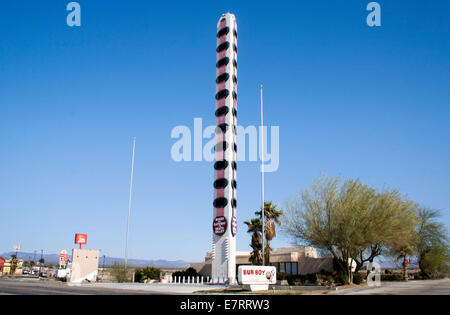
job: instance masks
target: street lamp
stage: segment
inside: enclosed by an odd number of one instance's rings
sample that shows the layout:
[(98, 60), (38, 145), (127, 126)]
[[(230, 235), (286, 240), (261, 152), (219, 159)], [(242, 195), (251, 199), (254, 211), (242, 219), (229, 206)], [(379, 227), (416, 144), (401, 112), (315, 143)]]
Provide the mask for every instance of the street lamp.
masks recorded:
[(134, 165), (135, 149), (136, 137), (134, 137), (133, 140), (132, 162), (131, 171), (130, 181), (129, 200), (128, 215), (127, 224), (126, 241), (125, 260), (125, 266), (127, 266), (128, 256), (128, 239), (129, 231), (130, 217), (131, 207), (132, 189), (133, 177)]
[(261, 135), (260, 137), (261, 141), (260, 145), (261, 153), (261, 189), (262, 205), (261, 209), (262, 213), (262, 264), (264, 267), (265, 263), (265, 257), (264, 253), (265, 249), (264, 250), (265, 244), (265, 225), (264, 192), (264, 136), (263, 113), (263, 86), (261, 83), (260, 87), (261, 103), (261, 129), (260, 131)]

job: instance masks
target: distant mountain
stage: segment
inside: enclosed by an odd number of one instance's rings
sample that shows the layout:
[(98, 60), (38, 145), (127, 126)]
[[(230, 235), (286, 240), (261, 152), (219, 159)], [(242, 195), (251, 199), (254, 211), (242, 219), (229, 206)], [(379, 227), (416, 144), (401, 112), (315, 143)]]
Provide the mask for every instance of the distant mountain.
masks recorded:
[[(402, 263), (402, 259), (397, 262), (393, 259), (386, 257), (379, 257), (375, 259), (375, 262), (379, 264), (381, 269), (401, 269), (403, 268)], [(417, 261), (416, 261), (412, 259), (411, 262), (408, 267), (410, 269), (415, 269), (419, 268)]]
[[(179, 269), (185, 269), (189, 267), (189, 262), (182, 260), (171, 261), (159, 259), (158, 260), (128, 259), (128, 264), (134, 267), (139, 267), (154, 266), (158, 268)], [(380, 256), (375, 261), (380, 265), (381, 269), (402, 269), (402, 261), (397, 262), (391, 258)], [(124, 262), (123, 258), (110, 257), (106, 256), (107, 257), (99, 256), (99, 266), (110, 266), (117, 262)], [(54, 264), (58, 264), (59, 254), (44, 254), (43, 257), (46, 263)], [(33, 259), (35, 253), (19, 252), (17, 258), (27, 260)], [(11, 255), (15, 254), (15, 252), (8, 252), (0, 255), (2, 258), (9, 259)], [(414, 259), (408, 267), (412, 269), (418, 268), (418, 264)], [(41, 258), (38, 252), (35, 257), (37, 262)], [(69, 259), (71, 259), (71, 255), (69, 255)]]
[[(154, 266), (158, 268), (181, 269), (185, 269), (189, 267), (189, 262), (181, 260), (171, 261), (160, 259), (156, 260), (132, 259), (128, 259), (128, 264), (134, 267), (139, 267)], [(117, 262), (122, 262), (125, 260), (123, 258), (119, 258), (104, 256), (106, 257), (100, 256), (99, 259), (99, 266), (110, 266)], [(40, 254), (29, 253), (25, 252), (18, 252), (18, 259), (32, 260), (35, 256), (36, 262), (41, 258)], [(43, 257), (46, 263), (54, 264), (58, 264), (59, 258), (59, 254), (44, 254)], [(15, 254), (15, 252), (8, 252), (0, 255), (2, 258), (9, 259), (11, 255)], [(69, 253), (68, 257), (71, 259), (71, 255)]]
[[(129, 259), (128, 260), (128, 264), (135, 267), (139, 267), (154, 266), (158, 268), (181, 269), (185, 269), (189, 267), (190, 263), (182, 260), (171, 261), (159, 259), (157, 260), (130, 259)], [(104, 263), (106, 267), (112, 265), (116, 262), (122, 262), (125, 260), (122, 258), (118, 258), (110, 257), (106, 256), (106, 258), (100, 257), (99, 264), (102, 267)]]

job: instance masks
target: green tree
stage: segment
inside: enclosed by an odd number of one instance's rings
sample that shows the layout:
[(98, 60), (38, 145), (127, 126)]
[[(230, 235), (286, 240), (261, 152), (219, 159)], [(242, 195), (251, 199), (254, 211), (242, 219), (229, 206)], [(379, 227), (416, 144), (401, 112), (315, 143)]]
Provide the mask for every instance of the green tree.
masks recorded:
[(424, 208), (418, 208), (417, 211), (418, 222), (416, 230), (416, 247), (419, 266), (423, 278), (429, 279), (437, 277), (442, 273), (448, 273), (450, 257), (447, 231), (444, 225), (436, 220), (441, 216), (440, 211)]
[(397, 190), (386, 189), (379, 193), (372, 189), (358, 182), (351, 182), (351, 185), (356, 185), (358, 193), (357, 194), (365, 196), (366, 201), (356, 198), (359, 207), (358, 219), (360, 222), (359, 230), (360, 228), (360, 247), (356, 249), (356, 253), (351, 257), (356, 264), (356, 273), (362, 268), (366, 262), (373, 262), (374, 258), (382, 254), (384, 250), (388, 249), (399, 240), (405, 239), (405, 235), (410, 235), (416, 223), (416, 217), (414, 211), (416, 204), (403, 198)]
[(428, 279), (434, 279), (444, 277), (450, 273), (450, 269), (449, 264), (450, 258), (448, 246), (433, 245), (428, 251), (422, 258), (419, 263), (419, 267), (420, 267), (423, 278)]
[(135, 281), (138, 282), (143, 282), (148, 279), (149, 280), (160, 280), (160, 277), (162, 273), (162, 270), (153, 266), (148, 266), (144, 268), (137, 268), (135, 271)]
[(283, 217), (284, 232), (295, 241), (317, 247), (320, 251), (326, 251), (333, 257), (338, 273), (344, 275), (344, 283), (352, 283), (353, 272), (352, 267), (352, 262), (356, 262), (356, 269), (359, 270), (365, 262), (373, 260), (377, 256), (396, 239), (409, 231), (414, 225), (414, 212), (413, 203), (403, 199), (397, 191), (387, 190), (381, 193), (357, 180), (347, 180), (343, 182), (338, 178), (331, 178), (319, 177), (312, 185), (298, 196), (293, 198), (286, 203), (286, 213)]

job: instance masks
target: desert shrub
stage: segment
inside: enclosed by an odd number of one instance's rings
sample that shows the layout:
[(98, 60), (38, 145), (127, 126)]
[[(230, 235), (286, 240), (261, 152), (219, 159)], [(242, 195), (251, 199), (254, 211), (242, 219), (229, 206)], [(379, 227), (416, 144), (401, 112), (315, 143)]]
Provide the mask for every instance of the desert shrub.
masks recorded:
[(148, 279), (153, 280), (159, 280), (160, 278), (161, 273), (161, 269), (153, 266), (148, 266), (148, 267), (136, 269), (135, 276), (135, 281), (138, 282), (143, 282)]
[(191, 267), (183, 271), (178, 271), (173, 273), (172, 276), (175, 277), (195, 277), (199, 276), (198, 272), (193, 268)]
[(300, 286), (304, 284), (304, 276), (300, 275), (287, 275), (286, 280), (287, 280), (289, 285)]
[(281, 272), (277, 272), (276, 279), (279, 280), (288, 280), (289, 275), (285, 274), (287, 273)]
[(321, 286), (331, 286), (335, 285), (335, 280), (332, 274), (330, 273), (318, 273), (320, 274), (316, 274), (316, 280), (315, 284)]
[(124, 264), (125, 263), (121, 263), (115, 262), (113, 266), (111, 268), (111, 274), (114, 279), (118, 282), (120, 283), (127, 282), (131, 282), (132, 273), (132, 269)]
[(287, 282), (288, 280), (289, 285), (295, 285), (297, 286), (311, 284), (316, 284), (318, 278), (316, 274), (309, 274), (305, 275), (288, 275), (286, 278)]
[(367, 277), (367, 273), (362, 272), (358, 272), (353, 274), (353, 283), (358, 285), (364, 282), (364, 281)]
[(403, 275), (401, 274), (382, 274), (381, 277), (381, 281), (403, 281)]

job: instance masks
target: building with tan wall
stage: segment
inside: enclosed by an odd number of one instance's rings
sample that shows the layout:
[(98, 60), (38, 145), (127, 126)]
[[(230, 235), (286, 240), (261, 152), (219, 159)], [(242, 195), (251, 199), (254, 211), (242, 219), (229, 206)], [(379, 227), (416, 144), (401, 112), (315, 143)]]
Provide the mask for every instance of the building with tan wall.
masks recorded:
[(80, 283), (84, 281), (94, 282), (97, 281), (98, 272), (99, 252), (98, 250), (78, 249), (72, 249), (72, 262), (71, 269), (70, 282), (75, 283)]
[[(291, 275), (300, 274), (304, 275), (305, 274), (317, 273), (323, 270), (331, 272), (333, 269), (333, 265), (332, 258), (318, 258), (317, 249), (313, 247), (303, 246), (298, 246), (296, 247), (290, 247), (280, 248), (271, 252), (270, 259), (270, 264), (276, 267), (278, 272), (282, 272)], [(201, 262), (191, 263), (190, 266), (195, 269), (196, 269), (199, 274), (206, 277), (211, 276), (211, 254), (209, 251), (205, 257), (205, 261)], [(241, 265), (251, 265), (250, 259), (250, 252), (236, 252), (236, 268)]]
[[(10, 259), (8, 260), (4, 260), (2, 268), (2, 275), (7, 275), (12, 274), (11, 266), (12, 264), (12, 260)], [(22, 259), (18, 259), (20, 260), (17, 260), (16, 268), (14, 274), (15, 275), (21, 275), (23, 270), (23, 266), (24, 260)]]

